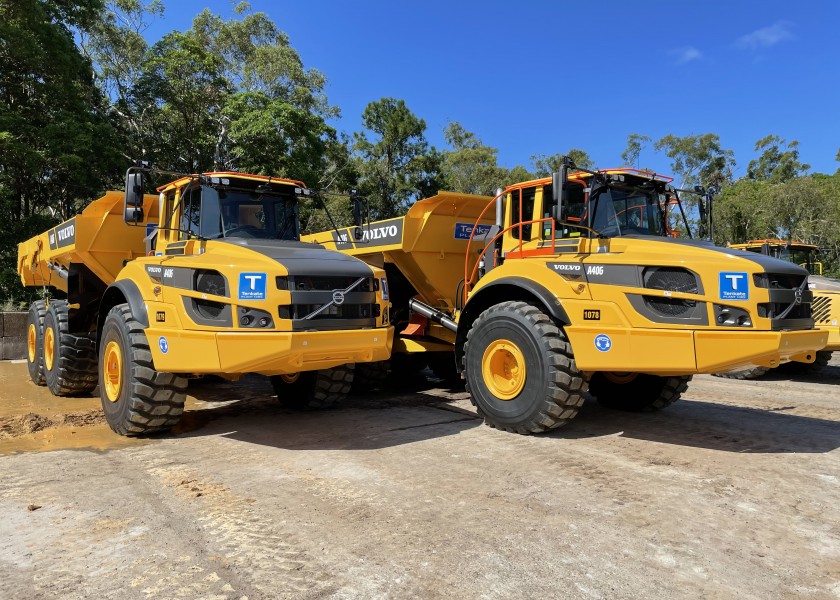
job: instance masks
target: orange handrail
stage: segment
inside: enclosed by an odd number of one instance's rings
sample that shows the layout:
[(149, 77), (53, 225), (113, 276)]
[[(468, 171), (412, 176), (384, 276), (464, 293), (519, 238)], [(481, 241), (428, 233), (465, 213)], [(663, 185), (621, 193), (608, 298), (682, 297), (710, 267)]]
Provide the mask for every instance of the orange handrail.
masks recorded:
[[(553, 218), (549, 217), (534, 220), (524, 221), (514, 224), (502, 230), (489, 241), (480, 256), (482, 256), (486, 253), (487, 249), (491, 248), (495, 241), (506, 232), (516, 228), (520, 230), (519, 239), (519, 255), (514, 258), (522, 258), (522, 238), (521, 233), (523, 225), (542, 223), (547, 221), (551, 223), (551, 247), (553, 251), (556, 240), (556, 223)], [(474, 277), (479, 265), (481, 259), (477, 260), (471, 272), (467, 275), (469, 260), (469, 241), (468, 246), (465, 263), (464, 293), (463, 298), (464, 305), (466, 303), (468, 294)], [(493, 265), (496, 266), (495, 255)], [(476, 230), (474, 225), (473, 232)]]

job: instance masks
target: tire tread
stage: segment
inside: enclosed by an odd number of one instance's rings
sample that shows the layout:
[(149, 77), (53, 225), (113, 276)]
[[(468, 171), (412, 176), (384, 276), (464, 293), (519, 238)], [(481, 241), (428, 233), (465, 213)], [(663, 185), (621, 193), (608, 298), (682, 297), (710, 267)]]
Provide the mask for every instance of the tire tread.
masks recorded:
[(513, 425), (496, 421), (492, 416), (485, 413), (475, 400), (467, 377), (466, 388), (471, 401), (488, 426), (505, 431), (523, 434), (542, 433), (566, 424), (575, 416), (583, 403), (588, 384), (576, 367), (571, 346), (561, 328), (557, 326), (551, 318), (534, 305), (521, 301), (507, 301), (495, 305), (483, 312), (476, 320), (468, 333), (463, 354), (463, 369), (466, 373), (466, 358), (471, 336), (497, 313), (510, 311), (517, 312), (529, 322), (542, 343), (549, 367), (548, 382), (548, 392), (535, 416), (528, 421)]
[[(128, 436), (146, 435), (169, 430), (179, 422), (184, 411), (187, 387), (187, 378), (174, 373), (160, 372), (154, 369), (147, 337), (142, 326), (133, 316), (127, 303), (113, 307), (109, 316), (114, 315), (122, 321), (127, 335), (131, 356), (123, 357), (127, 364), (125, 384), (129, 386), (127, 400), (129, 405), (126, 417), (121, 423), (108, 423), (116, 433)], [(110, 402), (102, 391), (103, 402)]]

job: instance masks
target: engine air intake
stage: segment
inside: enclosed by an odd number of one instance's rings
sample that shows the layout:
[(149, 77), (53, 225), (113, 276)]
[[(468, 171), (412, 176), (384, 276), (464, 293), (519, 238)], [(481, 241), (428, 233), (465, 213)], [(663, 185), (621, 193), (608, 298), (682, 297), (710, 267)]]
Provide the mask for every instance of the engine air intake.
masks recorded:
[(652, 267), (644, 270), (643, 275), (643, 283), (646, 288), (697, 294), (699, 287), (697, 277), (690, 271), (685, 269), (672, 267)]

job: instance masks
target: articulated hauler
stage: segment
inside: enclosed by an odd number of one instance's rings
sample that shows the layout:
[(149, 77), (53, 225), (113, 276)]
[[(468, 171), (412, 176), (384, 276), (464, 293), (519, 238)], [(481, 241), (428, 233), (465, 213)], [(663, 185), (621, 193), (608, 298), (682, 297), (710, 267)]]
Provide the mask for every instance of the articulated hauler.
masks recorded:
[(250, 372), (270, 375), (280, 401), (293, 405), (330, 404), (348, 393), (355, 363), (388, 359), (394, 333), (388, 319), (390, 305), (384, 271), (349, 256), (299, 240), (298, 201), (310, 192), (300, 181), (237, 173), (210, 173), (182, 176), (158, 189), (159, 196), (142, 192), (149, 169), (131, 168), (127, 175), (126, 192), (110, 192), (87, 206), (79, 215), (19, 245), (18, 268), (23, 285), (56, 289), (67, 298), (38, 300), (30, 306), (28, 328), (28, 367), (32, 380), (58, 396), (90, 393), (98, 384), (106, 420), (116, 433), (136, 436), (171, 428), (182, 416), (188, 375), (214, 374), (233, 379)]
[[(817, 373), (828, 364), (834, 351), (840, 350), (840, 280), (823, 275), (823, 265), (817, 258), (820, 250), (817, 245), (801, 242), (776, 239), (764, 239), (735, 244), (728, 244), (728, 247), (770, 256), (800, 265), (809, 271), (809, 287), (813, 294), (812, 307), (812, 316), (817, 327), (828, 332), (828, 339), (824, 348), (817, 352), (815, 361), (811, 363), (801, 363), (795, 362), (784, 365), (785, 369), (794, 373), (813, 374)], [(742, 379), (755, 379), (764, 375), (772, 369), (762, 366), (749, 369), (719, 374), (723, 377)]]
[(576, 415), (587, 390), (603, 404), (620, 409), (649, 411), (664, 408), (678, 399), (694, 374), (726, 371), (758, 365), (770, 367), (790, 361), (813, 362), (828, 333), (814, 329), (807, 271), (797, 265), (753, 253), (717, 247), (707, 242), (671, 237), (672, 219), (681, 218), (688, 232), (688, 223), (670, 178), (630, 169), (595, 171), (578, 169), (569, 161), (552, 177), (511, 185), (494, 198), (445, 193), (415, 203), (404, 217), (375, 222), (304, 237), (385, 269), (391, 286), (392, 320), (398, 329), (393, 352), (447, 352), (454, 368), (463, 374), (473, 403), (490, 426), (519, 433), (538, 433), (563, 425)]

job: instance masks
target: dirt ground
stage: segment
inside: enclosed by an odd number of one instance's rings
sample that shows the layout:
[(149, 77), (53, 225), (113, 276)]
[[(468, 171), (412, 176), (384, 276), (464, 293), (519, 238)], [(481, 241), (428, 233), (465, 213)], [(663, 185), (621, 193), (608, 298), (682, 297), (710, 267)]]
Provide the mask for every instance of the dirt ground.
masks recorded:
[(130, 440), (112, 435), (98, 413), (98, 398), (56, 399), (27, 381), (25, 365), (0, 362), (0, 598), (606, 598), (840, 598), (840, 358), (819, 379), (778, 376), (750, 383), (702, 376), (692, 381), (684, 400), (657, 414), (626, 414), (608, 410), (589, 400), (571, 425), (547, 435), (526, 437), (495, 431), (477, 419), (464, 392), (439, 389), (434, 380), (414, 380), (410, 390), (351, 398), (342, 409), (297, 414), (279, 407), (265, 378), (254, 377), (236, 385), (203, 380), (191, 382), (188, 412), (175, 434), (148, 440)]

